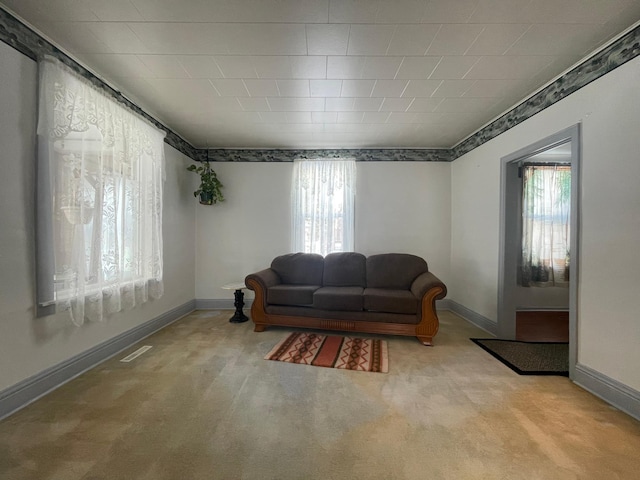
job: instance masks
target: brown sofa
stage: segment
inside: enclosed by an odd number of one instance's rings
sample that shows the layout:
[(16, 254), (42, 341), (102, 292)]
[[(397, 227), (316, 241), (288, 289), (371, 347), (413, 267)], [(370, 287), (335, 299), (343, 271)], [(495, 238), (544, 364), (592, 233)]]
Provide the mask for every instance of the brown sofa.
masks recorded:
[(425, 345), (430, 345), (439, 328), (439, 323), (435, 308), (435, 301), (446, 296), (446, 286), (428, 270), (427, 264), (422, 258), (407, 254), (382, 254), (366, 257), (359, 252), (331, 253), (325, 257), (317, 254), (296, 253), (279, 256), (274, 259), (270, 268), (248, 275), (245, 280), (247, 287), (255, 292), (255, 298), (250, 312), (257, 332), (263, 331), (269, 325), (288, 326), (347, 331), (415, 336)]

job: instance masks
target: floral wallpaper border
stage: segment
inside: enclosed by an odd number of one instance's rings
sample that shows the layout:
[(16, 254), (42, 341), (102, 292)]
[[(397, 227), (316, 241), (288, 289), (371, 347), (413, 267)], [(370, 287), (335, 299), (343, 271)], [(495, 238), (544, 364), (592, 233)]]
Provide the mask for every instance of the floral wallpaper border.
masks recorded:
[(451, 150), (447, 149), (328, 149), (306, 150), (255, 150), (247, 149), (243, 150), (209, 149), (207, 160), (221, 162), (292, 162), (296, 159), (311, 159), (322, 158), (326, 159), (350, 157), (358, 161), (416, 161), (449, 162)]
[(297, 158), (334, 158), (346, 156), (354, 157), (358, 161), (425, 161), (450, 162), (503, 133), (607, 73), (640, 55), (640, 25), (635, 28), (558, 79), (502, 116), (450, 149), (382, 149), (328, 150), (274, 150), (198, 149), (133, 103), (120, 92), (112, 88), (17, 19), (0, 7), (0, 40), (34, 60), (45, 55), (52, 55), (89, 80), (96, 86), (168, 134), (164, 141), (195, 161), (260, 162), (290, 162)]

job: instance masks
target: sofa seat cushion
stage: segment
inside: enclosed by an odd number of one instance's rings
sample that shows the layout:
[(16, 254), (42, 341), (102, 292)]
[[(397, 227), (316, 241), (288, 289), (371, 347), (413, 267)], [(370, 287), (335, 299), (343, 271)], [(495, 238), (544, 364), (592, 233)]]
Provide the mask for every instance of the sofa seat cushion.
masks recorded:
[(389, 289), (377, 288), (365, 288), (363, 297), (365, 310), (370, 311), (407, 314), (416, 314), (418, 306), (418, 299), (408, 290)]
[(350, 287), (321, 287), (313, 293), (313, 307), (319, 309), (337, 311), (363, 311), (363, 287)]
[(312, 305), (314, 301), (313, 298), (313, 293), (321, 287), (318, 285), (301, 285), (279, 284), (268, 288), (267, 293), (267, 302), (270, 304), (279, 305), (302, 306)]

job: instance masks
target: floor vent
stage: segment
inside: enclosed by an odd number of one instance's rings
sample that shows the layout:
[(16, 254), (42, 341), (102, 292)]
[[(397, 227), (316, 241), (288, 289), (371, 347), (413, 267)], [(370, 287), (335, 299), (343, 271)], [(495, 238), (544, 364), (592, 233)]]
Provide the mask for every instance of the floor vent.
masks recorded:
[(146, 352), (147, 351), (153, 347), (151, 346), (143, 346), (137, 350), (120, 360), (120, 362), (124, 362), (126, 363), (130, 362)]

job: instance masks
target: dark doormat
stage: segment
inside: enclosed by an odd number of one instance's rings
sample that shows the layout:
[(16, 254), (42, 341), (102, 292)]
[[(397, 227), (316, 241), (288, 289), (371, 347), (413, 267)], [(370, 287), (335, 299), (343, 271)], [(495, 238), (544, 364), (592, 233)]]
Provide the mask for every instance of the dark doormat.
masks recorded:
[(569, 362), (569, 345), (565, 342), (529, 342), (495, 339), (487, 339), (471, 338), (472, 341), (520, 375), (549, 375), (568, 376)]

